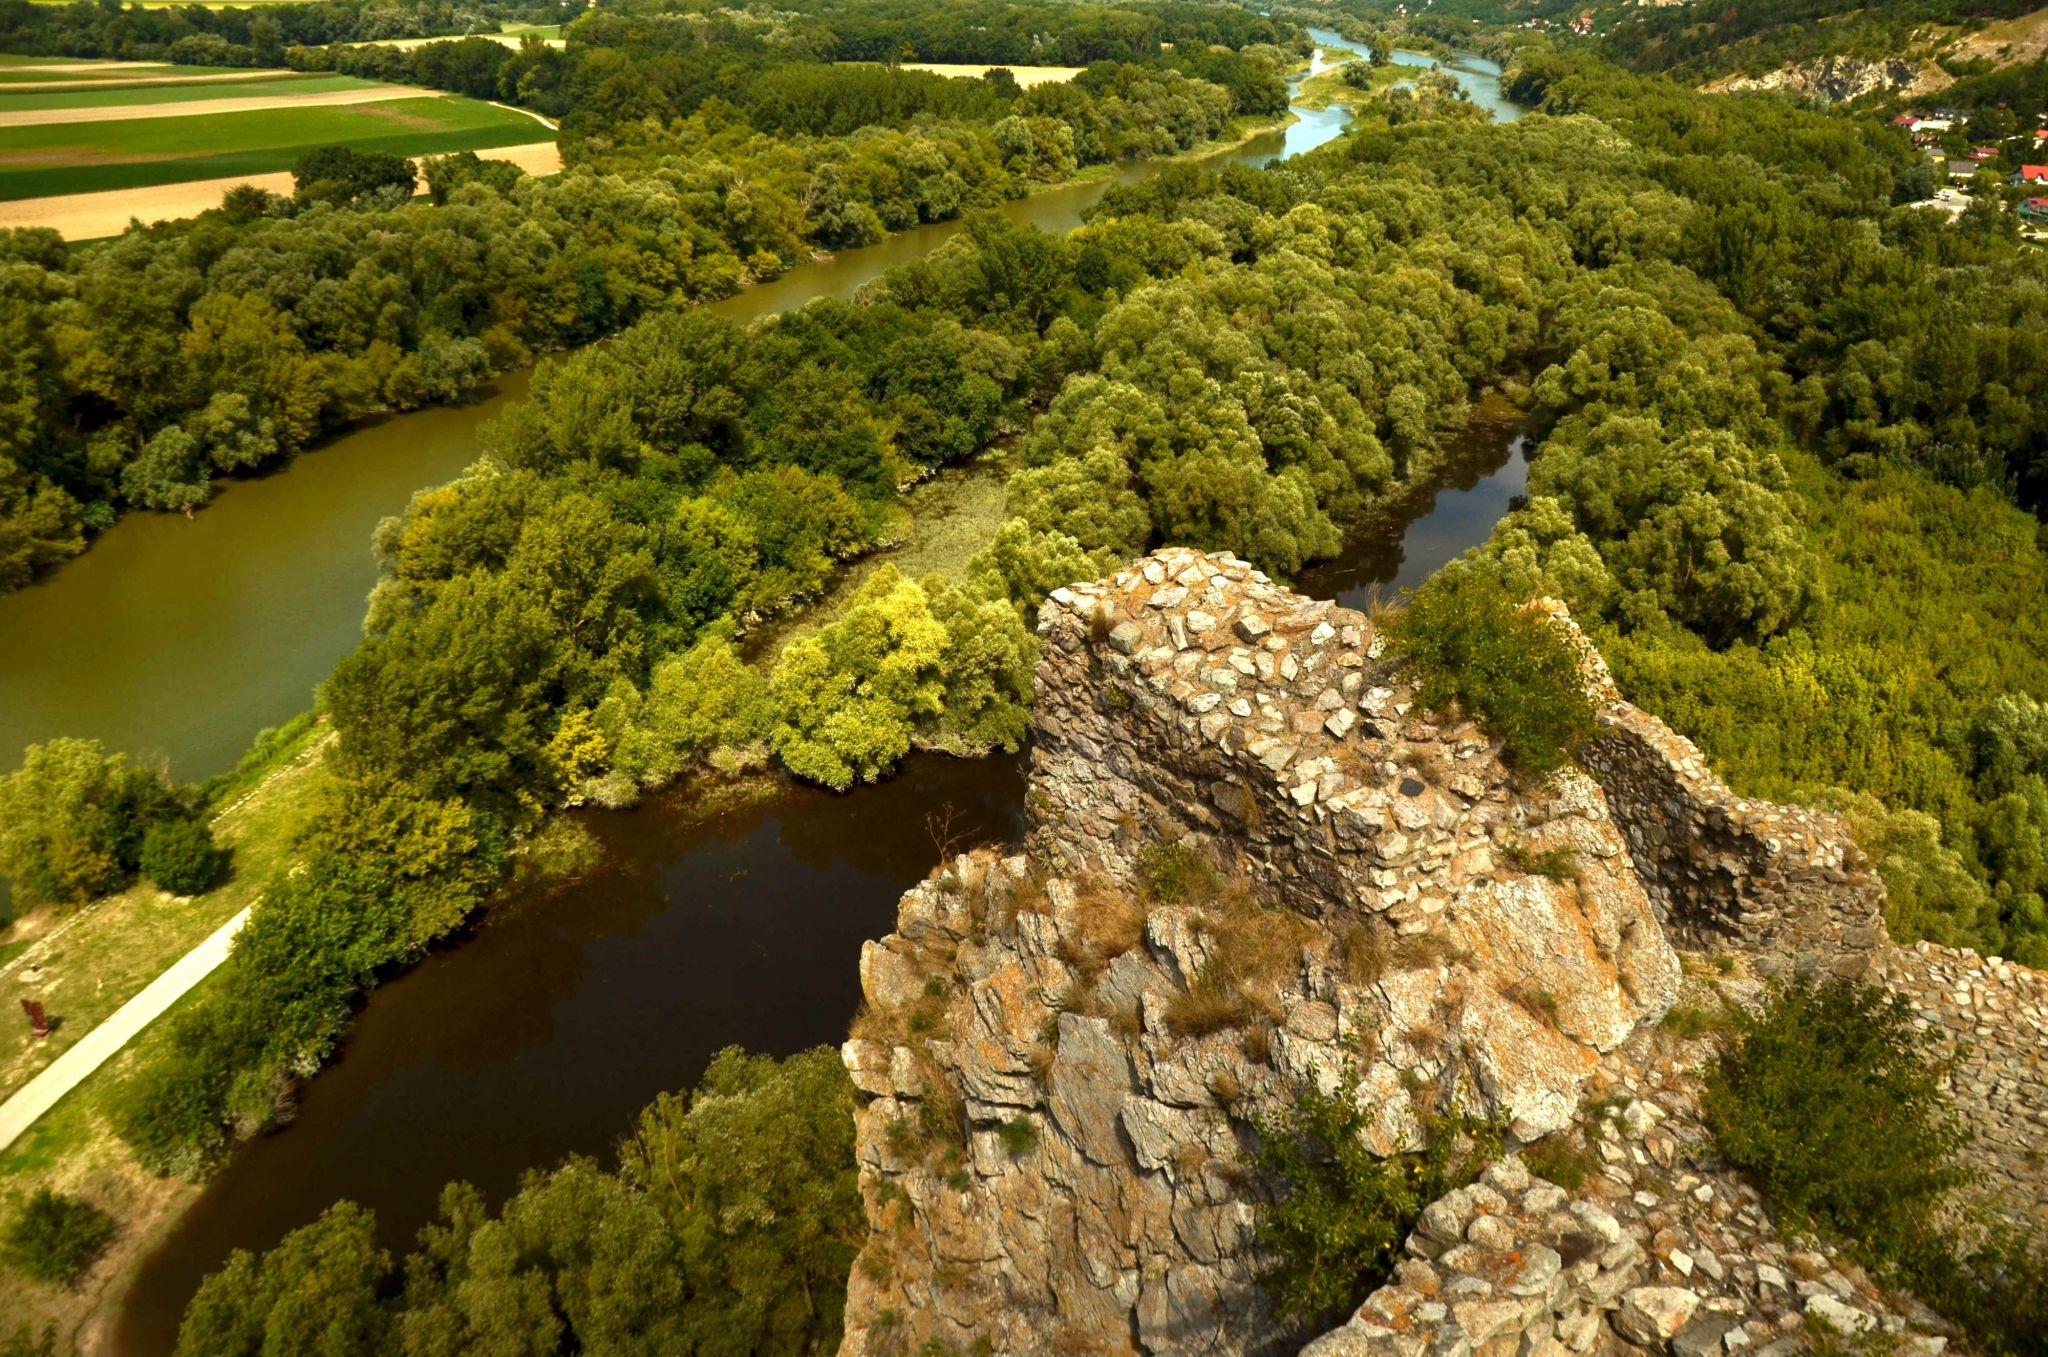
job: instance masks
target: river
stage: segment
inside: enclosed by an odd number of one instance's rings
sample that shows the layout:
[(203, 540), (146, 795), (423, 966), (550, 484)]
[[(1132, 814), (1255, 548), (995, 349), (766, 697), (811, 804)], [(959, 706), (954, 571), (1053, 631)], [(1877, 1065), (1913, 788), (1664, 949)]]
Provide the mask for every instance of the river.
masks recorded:
[[(292, 1127), (241, 1147), (144, 1263), (124, 1301), (112, 1349), (124, 1357), (160, 1357), (172, 1349), (178, 1319), (197, 1284), (236, 1248), (263, 1249), (343, 1196), (375, 1209), (384, 1245), (401, 1252), (431, 1215), (442, 1183), (463, 1177), (500, 1202), (524, 1170), (576, 1153), (606, 1156), (637, 1110), (660, 1092), (692, 1085), (713, 1052), (730, 1043), (779, 1055), (840, 1039), (857, 1001), (859, 943), (889, 931), (899, 895), (927, 873), (939, 854), (928, 816), (951, 808), (962, 842), (1011, 841), (1022, 825), (1023, 758), (958, 761), (920, 755), (890, 782), (843, 797), (796, 785), (709, 816), (684, 793), (585, 821), (604, 847), (603, 866), (580, 880), (514, 891), (466, 936), (376, 991), (357, 1019), (340, 1059), (305, 1087)], [(363, 596), (375, 577), (363, 544), (377, 517), (398, 510), (412, 489), (453, 473), (475, 453), (475, 423), (520, 390), (517, 380), (477, 405), (401, 417), (347, 434), (273, 477), (234, 486), (196, 519), (124, 522), (80, 562), (17, 598), (60, 593), (120, 541), (127, 568), (198, 570), (205, 559), (178, 534), (219, 519), (215, 547), (265, 582), (236, 597), (299, 592), (291, 633), (319, 659), (242, 650), (267, 643), (243, 626), (221, 629), (204, 609), (185, 616), (211, 639), (193, 642), (194, 690), (151, 722), (77, 703), (68, 732), (157, 731), (188, 776), (226, 766), (257, 724), (289, 716), (356, 634)], [(1503, 419), (1480, 418), (1448, 459), (1440, 486), (1301, 583), (1352, 603), (1387, 585), (1412, 583), (1485, 536), (1525, 477), (1520, 439)], [(823, 295), (843, 295), (959, 229), (944, 223), (812, 265), (716, 305), (742, 319)], [(108, 574), (94, 595), (123, 616), (71, 615), (113, 658), (159, 629)], [(1254, 165), (1312, 148), (1342, 131), (1342, 108), (1319, 111), (1225, 153)], [(1112, 179), (1050, 191), (1009, 206), (1013, 219), (1069, 230)], [(347, 527), (327, 526), (340, 504), (287, 500), (301, 479), (335, 497), (343, 483), (377, 480), (347, 500)], [(23, 742), (0, 685), (0, 739)], [(42, 602), (33, 613), (56, 641), (70, 634)], [(308, 535), (339, 544), (315, 571)], [(24, 623), (0, 598), (0, 637)], [(212, 697), (215, 684), (235, 690), (235, 704)], [(1114, 179), (1141, 178), (1151, 167), (1130, 166)], [(267, 522), (294, 513), (295, 530)]]
[[(367, 543), (380, 518), (402, 511), (412, 491), (450, 479), (479, 455), (477, 426), (525, 391), (527, 373), (509, 374), (472, 403), (374, 420), (328, 440), (264, 477), (222, 483), (214, 503), (195, 515), (132, 513), (44, 582), (0, 597), (0, 771), (13, 768), (26, 745), (64, 735), (90, 737), (131, 755), (164, 758), (179, 778), (196, 781), (231, 767), (259, 728), (280, 723), (308, 707), (314, 688), (355, 642), (376, 571)], [(846, 297), (891, 267), (923, 255), (960, 229), (958, 221), (921, 226), (871, 246), (793, 268), (780, 277), (709, 306), (741, 322), (792, 308), (818, 296)], [(1122, 165), (1105, 177), (1040, 192), (1001, 208), (1011, 220), (1053, 231), (1071, 230), (1111, 184), (1136, 182), (1157, 171), (1157, 162)], [(1348, 111), (1297, 108), (1298, 121), (1211, 157), (1211, 163), (1265, 164), (1313, 149), (1341, 133)], [(1519, 111), (1500, 96), (1498, 67), (1463, 54), (1451, 65), (1473, 96), (1505, 121)], [(1343, 45), (1334, 31), (1309, 29), (1317, 43)], [(1430, 58), (1397, 51), (1396, 62), (1427, 67)], [(1329, 68), (1319, 47), (1310, 73)]]

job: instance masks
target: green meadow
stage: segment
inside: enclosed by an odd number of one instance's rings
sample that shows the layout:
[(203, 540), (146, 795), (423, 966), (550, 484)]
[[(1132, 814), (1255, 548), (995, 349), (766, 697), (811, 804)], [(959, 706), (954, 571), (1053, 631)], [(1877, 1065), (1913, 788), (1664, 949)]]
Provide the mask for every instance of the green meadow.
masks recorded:
[(47, 111), (125, 106), (141, 106), (209, 101), (234, 97), (268, 98), (374, 88), (378, 82), (345, 76), (297, 76), (281, 71), (275, 79), (243, 79), (210, 83), (178, 84), (152, 84), (137, 82), (116, 87), (69, 90), (40, 90), (11, 93), (0, 83), (0, 114), (13, 111)]
[(515, 145), (550, 139), (546, 128), (526, 115), (470, 99), (453, 97), (404, 99), (371, 104), (275, 109), (221, 114), (0, 128), (0, 200), (144, 187), (201, 179), (287, 170), (308, 148), (335, 143), (414, 156)]
[[(224, 67), (143, 63), (100, 64), (69, 58), (26, 58), (9, 56), (0, 60), (0, 84), (33, 82), (118, 80), (139, 83), (163, 80), (168, 77), (197, 76), (218, 77), (228, 72)], [(277, 75), (291, 75), (290, 71), (278, 70)]]

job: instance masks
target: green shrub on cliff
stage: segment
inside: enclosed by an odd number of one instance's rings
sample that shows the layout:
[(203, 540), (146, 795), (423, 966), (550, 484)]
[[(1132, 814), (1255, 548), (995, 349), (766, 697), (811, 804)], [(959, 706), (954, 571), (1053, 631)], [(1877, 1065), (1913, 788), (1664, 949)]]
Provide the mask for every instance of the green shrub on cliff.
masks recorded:
[(1515, 765), (1539, 777), (1560, 769), (1594, 729), (1594, 707), (1578, 672), (1578, 654), (1548, 617), (1521, 607), (1521, 601), (1489, 574), (1453, 567), (1440, 572), (1414, 594), (1395, 619), (1389, 640), (1396, 651), (1413, 661), (1421, 679), (1421, 701), (1432, 709), (1456, 702), (1502, 743), (1504, 755)]
[[(2048, 1251), (1997, 1220), (1972, 1221), (1969, 1204), (1956, 1192), (1971, 1179), (1956, 1154), (1969, 1138), (1945, 1105), (1930, 1036), (1913, 1028), (1913, 1012), (1903, 998), (1859, 981), (1799, 979), (1776, 989), (1758, 1013), (1736, 1015), (1736, 1038), (1708, 1074), (1703, 1108), (1724, 1156), (1755, 1179), (1784, 1218), (1841, 1238), (1882, 1280), (1911, 1291), (1966, 1329), (1976, 1349), (1996, 1354), (2048, 1351)], [(1971, 1223), (1967, 1245), (1953, 1228), (1959, 1219)]]
[(1760, 1013), (1736, 1017), (1738, 1037), (1708, 1074), (1704, 1110), (1728, 1159), (1755, 1177), (1779, 1206), (1801, 1220), (1854, 1237), (1882, 1256), (1894, 1256), (1913, 1245), (1941, 1200), (1964, 1180), (1954, 1155), (1966, 1138), (1942, 1105), (1926, 1037), (1914, 1032), (1905, 1000), (1868, 985), (1840, 980), (1818, 983), (1801, 978), (1777, 990)]
[(1365, 1137), (1373, 1117), (1347, 1090), (1332, 1095), (1309, 1083), (1298, 1092), (1296, 1106), (1284, 1117), (1258, 1123), (1259, 1145), (1246, 1161), (1273, 1189), (1275, 1200), (1261, 1210), (1256, 1228), (1258, 1243), (1273, 1260), (1259, 1278), (1280, 1319), (1318, 1328), (1336, 1321), (1391, 1275), (1403, 1242), (1424, 1208), (1443, 1194), (1469, 1182), (1499, 1150), (1499, 1134), (1454, 1112), (1428, 1122), (1429, 1147), (1424, 1153), (1380, 1157), (1369, 1148)]

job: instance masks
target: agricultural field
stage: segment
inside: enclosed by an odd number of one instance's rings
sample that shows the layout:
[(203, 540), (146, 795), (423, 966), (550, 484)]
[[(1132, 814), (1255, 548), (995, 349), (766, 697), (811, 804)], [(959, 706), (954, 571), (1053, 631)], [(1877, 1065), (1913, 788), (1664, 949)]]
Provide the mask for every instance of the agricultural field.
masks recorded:
[[(1011, 65), (1003, 68), (1010, 71), (1020, 87), (1028, 89), (1036, 85), (1069, 81), (1081, 73), (1081, 67)], [(907, 62), (901, 64), (903, 69), (926, 72), (952, 78), (967, 78), (978, 79), (997, 66), (982, 64), (924, 62)]]
[(383, 39), (353, 45), (387, 47), (402, 50), (410, 50), (433, 43), (460, 40), (462, 36), (474, 36), (483, 37), (509, 48), (519, 48), (526, 37), (538, 38), (552, 48), (563, 48), (566, 44), (561, 35), (561, 25), (510, 24), (505, 26), (501, 32), (468, 35), (446, 35), (430, 37)]
[(415, 156), (465, 150), (482, 151), (552, 141), (552, 128), (531, 114), (459, 96), (341, 76), (213, 70), (117, 63), (8, 60), (0, 66), (0, 201), (52, 198), (284, 172), (309, 148), (336, 143)]

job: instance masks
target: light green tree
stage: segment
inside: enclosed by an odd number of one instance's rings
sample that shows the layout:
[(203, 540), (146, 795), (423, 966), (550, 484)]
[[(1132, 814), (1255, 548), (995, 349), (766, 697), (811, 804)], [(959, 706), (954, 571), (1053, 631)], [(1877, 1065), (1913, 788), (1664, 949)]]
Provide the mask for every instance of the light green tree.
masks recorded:
[(775, 750), (794, 773), (839, 790), (883, 776), (910, 750), (919, 722), (942, 713), (946, 684), (947, 628), (933, 617), (926, 591), (886, 565), (863, 586), (843, 617), (784, 648), (770, 685), (777, 718), (772, 736)]

